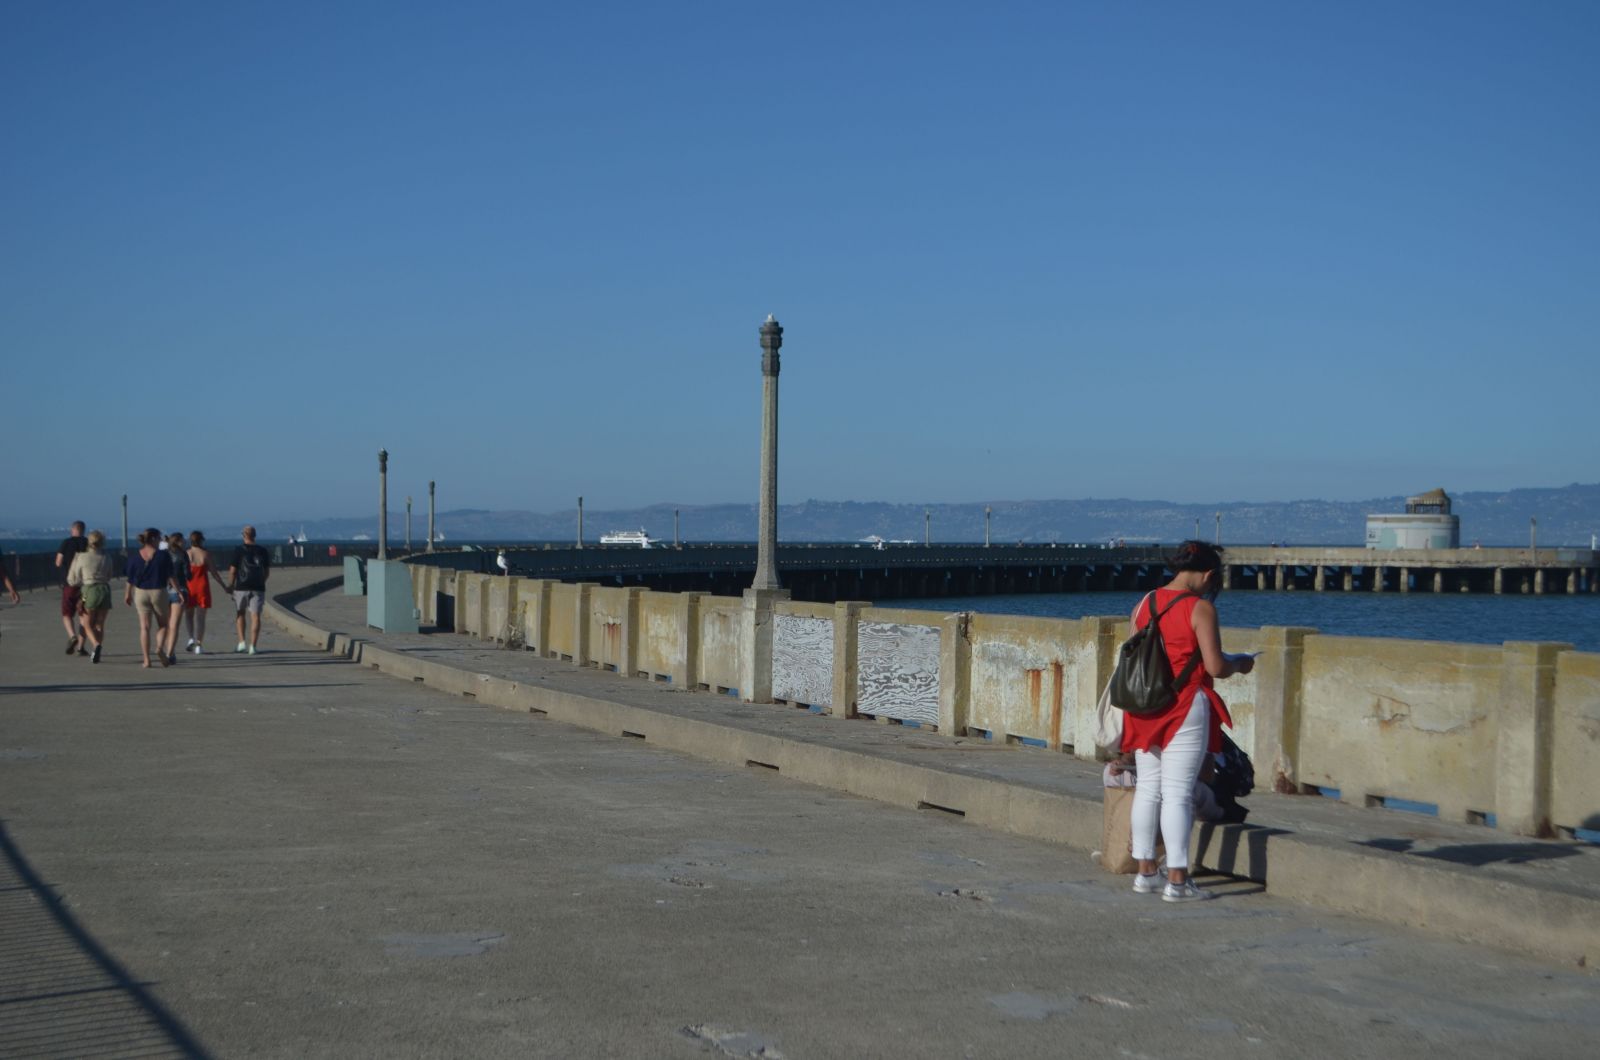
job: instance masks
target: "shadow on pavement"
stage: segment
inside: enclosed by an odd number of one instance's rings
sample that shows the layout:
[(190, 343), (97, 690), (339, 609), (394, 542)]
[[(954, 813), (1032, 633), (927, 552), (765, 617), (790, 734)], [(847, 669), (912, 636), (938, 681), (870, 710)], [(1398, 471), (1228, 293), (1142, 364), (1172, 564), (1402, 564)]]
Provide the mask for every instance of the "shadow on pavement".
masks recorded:
[(39, 1055), (65, 1056), (136, 1055), (143, 1057), (203, 1058), (208, 1055), (186, 1028), (86, 932), (47, 884), (42, 882), (13, 842), (4, 822), (0, 822), (0, 975), (0, 1052), (10, 1056)]
[(1575, 848), (1545, 843), (1508, 843), (1456, 844), (1414, 851), (1415, 841), (1407, 838), (1377, 838), (1356, 844), (1383, 850), (1439, 860), (1461, 865), (1477, 867), (1495, 863), (1522, 864), (1536, 861), (1575, 856), (1580, 852)]
[(356, 682), (285, 683), (247, 683), (206, 681), (173, 683), (149, 682), (38, 685), (34, 686), (12, 686), (13, 691), (29, 693), (66, 693), (108, 691), (169, 691), (173, 689), (253, 690), (349, 687)]

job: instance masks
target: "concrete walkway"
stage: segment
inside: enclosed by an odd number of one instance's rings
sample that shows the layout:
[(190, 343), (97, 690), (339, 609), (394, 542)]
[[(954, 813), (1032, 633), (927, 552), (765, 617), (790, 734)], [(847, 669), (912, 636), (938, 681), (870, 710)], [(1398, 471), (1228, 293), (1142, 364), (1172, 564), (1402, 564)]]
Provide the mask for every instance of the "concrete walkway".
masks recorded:
[[(1600, 1030), (1600, 980), (1582, 971), (1286, 902), (1246, 882), (1219, 881), (1220, 898), (1202, 906), (1168, 907), (1088, 865), (1082, 852), (964, 824), (943, 813), (878, 804), (745, 765), (708, 761), (633, 740), (510, 711), (358, 666), (269, 630), (262, 655), (185, 657), (174, 670), (139, 670), (126, 609), (113, 612), (112, 649), (100, 666), (62, 655), (53, 607), (41, 593), (0, 618), (0, 1056), (684, 1056), (847, 1057), (1200, 1056), (1578, 1055)], [(851, 735), (892, 772), (895, 744), (931, 738), (679, 693), (707, 709)], [(515, 655), (440, 636), (427, 648), (479, 666)], [(637, 683), (552, 663), (550, 682), (570, 678), (595, 691)], [(327, 595), (304, 607), (349, 608)]]
[[(279, 618), (310, 641), (332, 643), (377, 669), (514, 710), (534, 710), (617, 735), (630, 733), (678, 750), (736, 764), (755, 761), (811, 783), (912, 808), (962, 815), (971, 822), (1088, 851), (1099, 846), (1102, 829), (1101, 771), (1094, 764), (1036, 749), (940, 735), (862, 720), (845, 721), (789, 707), (740, 704), (726, 696), (682, 690), (496, 647), (471, 637), (445, 633), (389, 635), (365, 627), (365, 600), (333, 591), (296, 600)], [(1275, 895), (1380, 920), (1542, 955), (1574, 967), (1600, 968), (1600, 848), (1582, 843), (1536, 840), (1398, 811), (1352, 807), (1332, 800), (1259, 791), (1246, 800), (1252, 812), (1248, 826), (1197, 827), (1200, 862), (1211, 869), (1265, 883)]]

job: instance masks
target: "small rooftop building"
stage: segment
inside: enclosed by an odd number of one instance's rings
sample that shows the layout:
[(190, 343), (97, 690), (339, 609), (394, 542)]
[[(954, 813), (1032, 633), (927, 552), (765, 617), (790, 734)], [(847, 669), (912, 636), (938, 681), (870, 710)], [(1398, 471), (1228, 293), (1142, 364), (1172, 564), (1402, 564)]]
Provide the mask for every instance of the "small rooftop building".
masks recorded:
[(1460, 547), (1459, 517), (1451, 513), (1451, 501), (1443, 489), (1436, 489), (1406, 499), (1405, 514), (1369, 514), (1366, 523), (1366, 548), (1378, 550), (1411, 549), (1452, 549)]

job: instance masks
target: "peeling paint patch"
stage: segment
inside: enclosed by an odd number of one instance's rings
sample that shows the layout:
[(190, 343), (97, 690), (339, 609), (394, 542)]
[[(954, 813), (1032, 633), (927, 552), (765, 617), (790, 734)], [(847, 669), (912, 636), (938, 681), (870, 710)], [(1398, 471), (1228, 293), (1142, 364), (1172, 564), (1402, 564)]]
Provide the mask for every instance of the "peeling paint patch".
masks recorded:
[(775, 617), (773, 652), (773, 697), (787, 701), (825, 707), (832, 705), (833, 641), (833, 622), (828, 619), (782, 614)]
[(939, 627), (862, 621), (859, 626), (858, 711), (876, 716), (919, 721), (935, 726), (938, 722), (939, 664)]

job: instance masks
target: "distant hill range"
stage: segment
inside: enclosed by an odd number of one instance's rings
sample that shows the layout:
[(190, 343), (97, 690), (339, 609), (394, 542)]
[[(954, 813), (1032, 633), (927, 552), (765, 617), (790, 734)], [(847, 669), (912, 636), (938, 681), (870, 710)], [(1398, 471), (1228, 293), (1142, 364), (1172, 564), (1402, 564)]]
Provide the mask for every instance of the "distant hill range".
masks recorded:
[[(993, 508), (993, 540), (997, 543), (1035, 542), (1175, 541), (1194, 535), (1198, 518), (1201, 538), (1212, 540), (1219, 511), (1223, 543), (1362, 545), (1367, 514), (1403, 512), (1404, 496), (1349, 502), (1315, 500), (1197, 504), (1119, 499), (1049, 500), (922, 504), (814, 500), (780, 506), (780, 538), (787, 541), (855, 541), (873, 534), (890, 540), (923, 540), (924, 511), (931, 512), (933, 541), (982, 541), (985, 503)], [(1540, 545), (1587, 546), (1600, 527), (1600, 483), (1553, 488), (1454, 494), (1453, 511), (1461, 517), (1462, 544), (1519, 545), (1529, 540), (1529, 517), (1537, 517)], [(592, 543), (609, 531), (645, 528), (653, 538), (671, 542), (674, 507), (681, 509), (681, 535), (685, 541), (752, 541), (758, 532), (755, 504), (689, 505), (656, 504), (645, 508), (585, 512), (585, 539)], [(576, 532), (576, 509), (551, 513), (457, 509), (439, 513), (437, 522), (447, 544), (466, 541), (572, 541)], [(260, 523), (262, 541), (283, 541), (303, 527), (312, 541), (335, 541), (377, 535), (376, 516)], [(404, 541), (404, 512), (390, 515), (391, 544)], [(419, 548), (426, 533), (426, 513), (413, 515), (413, 535)]]

